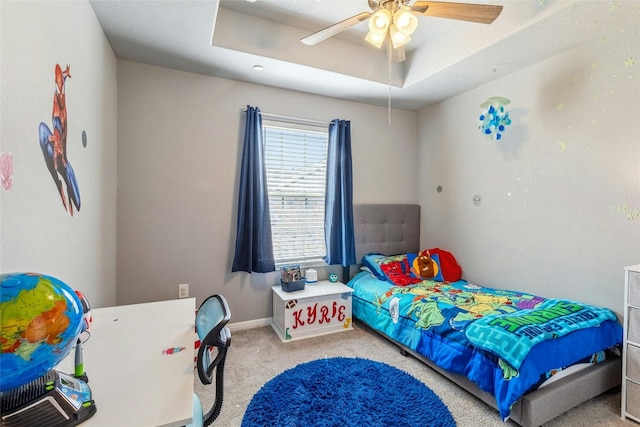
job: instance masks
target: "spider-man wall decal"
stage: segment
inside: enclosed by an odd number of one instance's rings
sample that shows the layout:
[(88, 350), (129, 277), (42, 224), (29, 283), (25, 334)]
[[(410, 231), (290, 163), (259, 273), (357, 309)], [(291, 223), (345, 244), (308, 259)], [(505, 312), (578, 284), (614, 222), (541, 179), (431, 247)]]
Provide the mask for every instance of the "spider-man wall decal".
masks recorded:
[[(53, 99), (52, 122), (52, 130), (42, 121), (39, 126), (39, 140), (46, 164), (48, 169), (61, 197), (64, 208), (73, 216), (73, 205), (79, 212), (81, 204), (79, 189), (73, 168), (67, 157), (67, 116), (65, 92), (65, 85), (66, 79), (71, 77), (69, 64), (63, 72), (59, 64), (55, 65), (55, 90)], [(63, 180), (66, 187), (66, 196), (63, 187)]]

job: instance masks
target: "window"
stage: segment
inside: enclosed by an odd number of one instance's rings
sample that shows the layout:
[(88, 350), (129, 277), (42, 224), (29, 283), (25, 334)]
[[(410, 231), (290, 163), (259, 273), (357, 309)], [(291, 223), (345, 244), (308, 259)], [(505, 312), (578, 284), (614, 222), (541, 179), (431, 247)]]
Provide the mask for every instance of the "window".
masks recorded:
[(290, 123), (276, 125), (265, 121), (263, 125), (263, 139), (265, 146), (265, 160), (274, 256), (276, 265), (291, 263), (303, 263), (319, 261), (326, 255), (324, 232), (324, 209), (325, 201), (328, 128), (306, 126)]

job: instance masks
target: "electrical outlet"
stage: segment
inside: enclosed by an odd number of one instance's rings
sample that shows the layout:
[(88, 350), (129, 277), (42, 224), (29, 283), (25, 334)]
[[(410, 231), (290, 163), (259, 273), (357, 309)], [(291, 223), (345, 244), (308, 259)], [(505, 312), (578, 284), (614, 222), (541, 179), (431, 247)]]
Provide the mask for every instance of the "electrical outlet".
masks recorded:
[(187, 298), (189, 295), (189, 285), (185, 283), (183, 284), (179, 284), (178, 287), (178, 298)]

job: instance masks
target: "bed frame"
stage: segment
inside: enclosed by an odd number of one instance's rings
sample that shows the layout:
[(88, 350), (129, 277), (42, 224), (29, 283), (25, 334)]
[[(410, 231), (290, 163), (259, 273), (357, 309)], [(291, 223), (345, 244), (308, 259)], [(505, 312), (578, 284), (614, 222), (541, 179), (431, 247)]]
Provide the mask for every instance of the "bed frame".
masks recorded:
[[(520, 398), (512, 407), (510, 419), (524, 427), (537, 427), (590, 399), (621, 384), (621, 357), (612, 357), (601, 363), (566, 376), (542, 388), (529, 393)], [(364, 204), (354, 206), (354, 225), (356, 249), (356, 259), (361, 260), (365, 254), (375, 252), (386, 254), (393, 254), (411, 252), (417, 253), (420, 249), (420, 206), (403, 204)], [(430, 367), (457, 384), (492, 407), (497, 408), (494, 396), (483, 391), (466, 377), (448, 372), (439, 367), (425, 357), (396, 342), (381, 332), (375, 331), (398, 346), (403, 355), (410, 354)], [(345, 271), (346, 277), (351, 277), (351, 268)]]

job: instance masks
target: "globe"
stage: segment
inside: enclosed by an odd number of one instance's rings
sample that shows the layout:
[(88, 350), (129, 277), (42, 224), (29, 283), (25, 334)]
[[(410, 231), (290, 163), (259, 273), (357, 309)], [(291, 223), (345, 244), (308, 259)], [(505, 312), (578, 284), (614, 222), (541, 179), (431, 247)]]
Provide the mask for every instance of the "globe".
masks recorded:
[(81, 301), (72, 288), (56, 278), (42, 274), (22, 273), (1, 274), (0, 303), (1, 322), (0, 331), (0, 393), (25, 384), (42, 376), (52, 369), (68, 354), (75, 344), (76, 339), (83, 329), (84, 315)]

